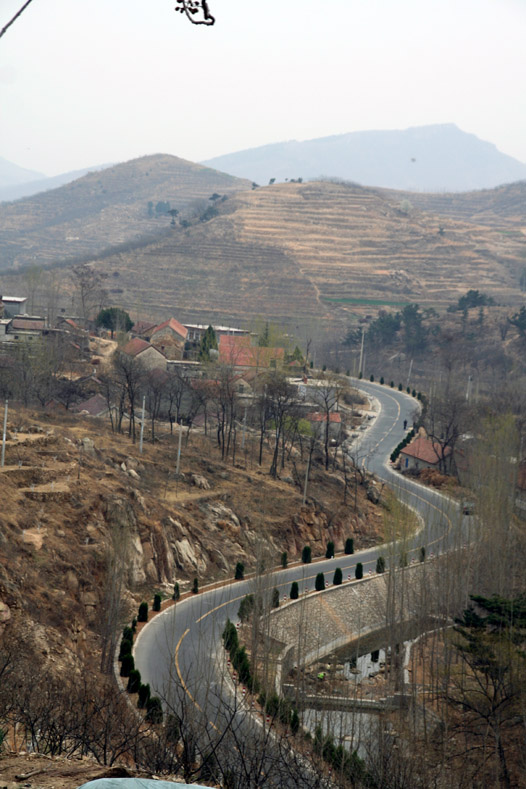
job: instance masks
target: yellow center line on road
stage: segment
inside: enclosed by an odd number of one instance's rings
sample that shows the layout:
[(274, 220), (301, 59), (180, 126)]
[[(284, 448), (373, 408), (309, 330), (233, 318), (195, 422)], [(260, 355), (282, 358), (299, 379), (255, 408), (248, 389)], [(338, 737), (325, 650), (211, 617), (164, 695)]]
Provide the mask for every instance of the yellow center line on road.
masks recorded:
[[(175, 665), (177, 674), (182, 687), (184, 691), (198, 710), (204, 714), (204, 712), (199, 704), (190, 691), (183, 677), (180, 666), (179, 659), (179, 652), (183, 642), (190, 631), (190, 627), (188, 627), (181, 636), (175, 648)], [(247, 595), (243, 594), (223, 602), (211, 609), (194, 621), (192, 626), (200, 623), (209, 616), (215, 613), (226, 606), (242, 599)], [(428, 501), (417, 493), (411, 493), (411, 495), (418, 499), (430, 508), (434, 509), (446, 519), (448, 523), (448, 527), (445, 533), (447, 536), (452, 528), (452, 522), (450, 517), (440, 510), (438, 506)], [(386, 391), (385, 395), (394, 401), (397, 407), (397, 413), (396, 420), (398, 420), (401, 411), (399, 402)], [(396, 425), (396, 421), (390, 429), (374, 446), (371, 451), (377, 448), (383, 439), (393, 431)], [(315, 579), (316, 574), (301, 578), (302, 583)], [(441, 535), (427, 545), (434, 545), (446, 535)], [(277, 588), (288, 586), (289, 580), (281, 583), (277, 583)], [(374, 558), (363, 563), (364, 566), (371, 565), (375, 562)], [(211, 721), (209, 721), (210, 725), (217, 731), (219, 731), (218, 727)], [(343, 571), (351, 568), (354, 563), (341, 568)], [(356, 579), (346, 583), (354, 583), (358, 580), (369, 580), (366, 578), (362, 579)], [(416, 551), (418, 548), (412, 548), (410, 553)], [(285, 570), (276, 572), (285, 572)]]

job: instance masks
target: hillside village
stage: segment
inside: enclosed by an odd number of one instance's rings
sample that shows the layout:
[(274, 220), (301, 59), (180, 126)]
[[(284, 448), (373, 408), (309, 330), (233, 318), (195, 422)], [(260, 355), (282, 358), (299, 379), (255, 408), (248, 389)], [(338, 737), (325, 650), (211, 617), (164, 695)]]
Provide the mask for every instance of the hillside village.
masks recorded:
[[(185, 751), (181, 731), (173, 760), (156, 739), (170, 729), (136, 713), (134, 675), (115, 698), (111, 676), (122, 623), (135, 621), (141, 604), (160, 605), (165, 611), (181, 597), (190, 600), (207, 584), (228, 584), (253, 573), (320, 561), (332, 553), (339, 564), (350, 553), (380, 546), (365, 573), (378, 579), (388, 568), (390, 581), (426, 558), (426, 546), (417, 542), (410, 559), (404, 547), (406, 540), (420, 541), (418, 521), (397, 501), (393, 491), (417, 479), (420, 500), (447, 496), (450, 524), (468, 521), (481, 532), (480, 546), (466, 574), (486, 593), (497, 530), (512, 524), (503, 541), (514, 548), (497, 558), (502, 589), (516, 590), (526, 503), (526, 467), (516, 435), (524, 431), (524, 398), (520, 393), (526, 320), (517, 250), (523, 247), (514, 214), (506, 237), (492, 226), (492, 233), (449, 225), (446, 241), (432, 219), (411, 211), (407, 217), (396, 200), (354, 186), (291, 184), (245, 192), (200, 208), (207, 217), (175, 220), (156, 238), (95, 261), (76, 261), (64, 271), (29, 269), (20, 275), (5, 274), (0, 309), (0, 396), (4, 404), (5, 424), (2, 465), (3, 501), (0, 525), (0, 659), (7, 671), (0, 693), (8, 717), (8, 748), (23, 750), (33, 716), (42, 709), (25, 682), (36, 660), (53, 690), (58, 672), (72, 678), (54, 698), (82, 707), (99, 701), (96, 733), (69, 734), (54, 754), (91, 752), (96, 762), (83, 775), (96, 778), (114, 759), (98, 749), (98, 730), (110, 725), (111, 755), (118, 738), (105, 715), (106, 703), (119, 705), (111, 724), (124, 727), (133, 741), (118, 769), (151, 777), (153, 740), (158, 774), (179, 776)], [(405, 300), (427, 291), (406, 268), (375, 269), (373, 281), (360, 275), (366, 298), (354, 299), (356, 283), (341, 284), (339, 266), (319, 268), (309, 283), (296, 267), (290, 279), (301, 310), (320, 309), (322, 331), (291, 320), (275, 321), (292, 303), (278, 275), (300, 237), (306, 243), (300, 256), (312, 266), (319, 256), (317, 230), (310, 226), (316, 249), (299, 229), (297, 200), (309, 201), (316, 223), (328, 197), (336, 199), (342, 213), (328, 222), (339, 245), (341, 221), (370, 233), (370, 217), (352, 225), (347, 208), (362, 216), (363, 202), (387, 219), (388, 233), (422, 233), (439, 253), (425, 275), (440, 290), (437, 260), (445, 255), (457, 272), (446, 296), (420, 303)], [(370, 474), (367, 435), (381, 423), (378, 388), (408, 410), (386, 433), (394, 448), (384, 474)], [(268, 252), (266, 318), (254, 315), (260, 295), (253, 287), (268, 234), (262, 227), (277, 206), (288, 207), (288, 219), (273, 226), (288, 253)], [(332, 656), (290, 676), (318, 687), (348, 689)], [(480, 275), (479, 240), (493, 243), (484, 283), (494, 295), (466, 287), (454, 254), (461, 248), (474, 263), (471, 284)], [(384, 691), (390, 668), (388, 661), (360, 685), (373, 704)], [(232, 297), (221, 266), (214, 273), (215, 232), (239, 290)], [(337, 609), (322, 602), (325, 633), (348, 631)], [(174, 302), (168, 278), (176, 270), (187, 282)], [(43, 720), (30, 746), (49, 755)], [(430, 647), (441, 673), (447, 635)], [(201, 266), (206, 266), (208, 289), (195, 308)], [(234, 214), (249, 222), (236, 242), (231, 241)], [(149, 296), (139, 303), (133, 295), (139, 271)], [(327, 577), (305, 588), (304, 595), (317, 594), (331, 586)], [(490, 289), (501, 265), (509, 265), (503, 289)], [(240, 632), (250, 655), (254, 618)], [(23, 701), (10, 707), (13, 687), (27, 688)], [(380, 280), (394, 284), (392, 298), (379, 297)], [(192, 777), (204, 780), (204, 760), (191, 763)], [(436, 742), (434, 733), (422, 752), (431, 765)], [(179, 256), (195, 252), (195, 239), (201, 239), (200, 262)], [(9, 767), (10, 777), (32, 773), (29, 757), (23, 770)], [(17, 642), (25, 644), (19, 663), (12, 660)], [(340, 326), (335, 333), (329, 308), (332, 303)], [(414, 675), (428, 676), (424, 656)], [(397, 546), (386, 568), (385, 545)], [(438, 694), (424, 712), (436, 716)], [(450, 563), (464, 562), (465, 543)], [(305, 732), (295, 747), (311, 749)], [(376, 599), (376, 613), (383, 622), (387, 613)], [(498, 495), (482, 481), (495, 478)], [(392, 648), (405, 639), (391, 631)], [(253, 698), (263, 716), (268, 702)], [(292, 585), (276, 603), (286, 606)], [(419, 686), (403, 688), (421, 700)], [(402, 713), (395, 724), (402, 730), (408, 724)], [(315, 301), (306, 293), (316, 281)], [(260, 241), (246, 242), (254, 229)], [(412, 258), (420, 261), (421, 245)]]

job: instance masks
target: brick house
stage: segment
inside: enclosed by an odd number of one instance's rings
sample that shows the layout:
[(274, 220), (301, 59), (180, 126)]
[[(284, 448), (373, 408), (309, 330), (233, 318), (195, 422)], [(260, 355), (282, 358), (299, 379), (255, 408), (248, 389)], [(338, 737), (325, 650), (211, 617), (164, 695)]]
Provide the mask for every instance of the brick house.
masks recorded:
[(150, 343), (140, 338), (134, 338), (128, 342), (125, 346), (118, 350), (125, 355), (140, 361), (146, 369), (152, 369), (157, 368), (166, 369), (167, 359), (161, 351)]
[(240, 336), (222, 335), (219, 339), (219, 361), (224, 364), (233, 366), (237, 369), (274, 369), (283, 367), (284, 357), (284, 348), (275, 348), (255, 346), (251, 344), (250, 336)]
[(186, 340), (188, 335), (188, 330), (173, 317), (168, 320), (153, 328), (155, 329), (148, 332), (150, 343), (164, 355), (167, 359), (174, 360), (182, 359)]
[(437, 441), (424, 436), (419, 436), (407, 446), (401, 450), (400, 454), (402, 471), (409, 470), (418, 470), (426, 468), (433, 468), (441, 471), (445, 469), (446, 473), (450, 473), (452, 464), (452, 451), (450, 447), (444, 447)]
[[(327, 413), (321, 412), (313, 412), (306, 414), (305, 418), (310, 424), (314, 436), (319, 439), (325, 436), (327, 421)], [(343, 425), (340, 412), (333, 411), (328, 413), (329, 419), (329, 439), (340, 439)]]

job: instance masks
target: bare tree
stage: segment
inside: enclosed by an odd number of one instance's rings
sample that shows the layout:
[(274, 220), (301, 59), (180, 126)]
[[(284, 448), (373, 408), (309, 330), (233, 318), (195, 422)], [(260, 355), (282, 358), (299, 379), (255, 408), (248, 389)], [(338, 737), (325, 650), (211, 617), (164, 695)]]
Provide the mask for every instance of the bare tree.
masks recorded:
[(71, 270), (71, 278), (74, 289), (74, 302), (82, 319), (86, 320), (92, 317), (102, 309), (106, 301), (107, 293), (103, 283), (107, 275), (99, 272), (87, 264), (83, 263), (73, 267)]

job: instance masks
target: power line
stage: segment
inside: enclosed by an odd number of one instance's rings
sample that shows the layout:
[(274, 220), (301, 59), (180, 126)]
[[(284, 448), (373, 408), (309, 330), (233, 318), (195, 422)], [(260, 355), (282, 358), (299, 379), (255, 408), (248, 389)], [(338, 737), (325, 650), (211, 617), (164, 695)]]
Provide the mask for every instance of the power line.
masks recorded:
[(1, 29), (0, 34), (0, 38), (3, 36), (10, 26), (11, 26), (30, 4), (33, 0), (27, 0), (24, 4), (8, 23)]

